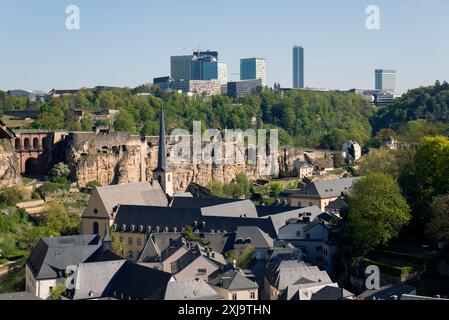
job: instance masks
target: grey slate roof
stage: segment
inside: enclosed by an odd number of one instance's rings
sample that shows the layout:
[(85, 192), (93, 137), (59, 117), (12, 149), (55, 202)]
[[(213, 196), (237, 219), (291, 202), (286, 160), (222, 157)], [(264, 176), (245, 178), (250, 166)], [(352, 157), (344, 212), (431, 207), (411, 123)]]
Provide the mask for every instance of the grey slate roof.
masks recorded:
[(281, 291), (280, 296), (280, 300), (306, 300), (304, 301), (312, 300), (314, 294), (318, 291), (322, 289), (327, 286), (336, 285), (329, 281), (320, 282), (318, 283), (308, 280), (301, 283), (290, 285), (284, 290)]
[(99, 237), (96, 235), (78, 235), (74, 236), (51, 238), (46, 238), (40, 239), (36, 247), (35, 247), (27, 260), (27, 264), (37, 280), (50, 279), (63, 277), (67, 266), (72, 265), (77, 265), (84, 262), (106, 261), (122, 259), (110, 251), (103, 251)]
[(347, 208), (347, 204), (346, 203), (343, 199), (343, 197), (340, 197), (335, 200), (329, 203), (329, 204), (326, 208), (326, 210), (334, 210), (341, 211), (346, 209)]
[(322, 271), (317, 267), (308, 265), (303, 261), (293, 260), (287, 261), (276, 260), (268, 266), (265, 274), (268, 281), (271, 285), (281, 291), (285, 289), (290, 285), (292, 285), (304, 278), (316, 283), (327, 283), (332, 281), (326, 271)]
[(112, 291), (114, 282), (114, 278), (116, 278), (120, 270), (126, 262), (126, 260), (119, 260), (115, 261), (88, 263), (83, 263), (78, 265), (78, 274), (76, 279), (74, 295), (72, 299), (76, 300), (101, 298), (110, 295)]
[(38, 297), (28, 292), (11, 292), (13, 293), (8, 293), (0, 294), (0, 301), (19, 301), (38, 300), (43, 300)]
[(403, 284), (396, 284), (394, 285), (388, 285), (381, 288), (377, 290), (367, 290), (361, 294), (356, 298), (366, 300), (395, 300), (404, 294), (416, 294), (416, 288), (409, 285)]
[(224, 257), (220, 254), (215, 252), (211, 252), (208, 254), (207, 250), (198, 244), (196, 244), (186, 253), (177, 260), (171, 263), (171, 268), (172, 274), (176, 274), (180, 272), (189, 266), (193, 262), (197, 259), (202, 256), (206, 258), (213, 263), (218, 266), (225, 263)]
[(342, 288), (340, 288), (332, 286), (326, 286), (317, 292), (312, 296), (311, 300), (342, 300), (354, 296), (354, 294)]
[(177, 208), (193, 208), (200, 209), (202, 215), (207, 216), (239, 217), (244, 216), (254, 218), (258, 217), (257, 211), (255, 205), (249, 200), (235, 200), (216, 198), (197, 198), (175, 197), (172, 204), (172, 207)]
[(130, 298), (133, 300), (164, 300), (166, 289), (169, 283), (172, 279), (172, 274), (150, 268), (127, 261), (121, 270), (119, 276), (115, 282), (113, 292), (116, 293), (115, 298), (122, 299), (121, 296), (123, 293), (125, 300)]
[(324, 199), (328, 198), (339, 197), (343, 193), (349, 192), (352, 185), (358, 178), (342, 178), (344, 179), (325, 180), (321, 180), (313, 182), (306, 186), (302, 188), (297, 192), (292, 195), (296, 196), (303, 196), (314, 197)]
[(96, 189), (108, 213), (111, 213), (116, 206), (126, 204), (138, 205), (159, 206), (165, 207), (168, 206), (168, 201), (165, 193), (158, 182), (154, 180), (153, 184), (146, 182), (142, 182), (136, 183), (115, 185), (100, 187)]
[(163, 300), (168, 283), (172, 280), (171, 274), (153, 269), (124, 260), (114, 261), (96, 263), (86, 263), (78, 265), (78, 272), (75, 289), (66, 291), (65, 295), (70, 299), (76, 300), (95, 299), (104, 299), (109, 300), (113, 299), (124, 300)]
[(143, 232), (148, 232), (148, 227), (151, 227), (151, 232), (155, 232), (156, 228), (159, 227), (158, 233), (163, 232), (167, 227), (169, 232), (173, 232), (176, 228), (177, 233), (187, 226), (191, 226), (201, 233), (214, 233), (221, 232), (232, 233), (236, 232), (238, 226), (256, 226), (266, 233), (272, 238), (276, 236), (271, 220), (267, 219), (253, 218), (202, 216), (200, 209), (187, 209), (167, 207), (141, 206), (131, 205), (120, 205), (114, 224), (120, 230), (125, 225), (128, 233), (130, 226), (135, 226), (135, 232), (142, 228)]
[(312, 166), (309, 162), (305, 161), (299, 161), (295, 163), (297, 168), (313, 168), (313, 164)]
[(269, 248), (273, 247), (273, 239), (269, 237), (269, 235), (264, 232), (257, 227), (253, 226), (238, 226), (235, 237), (235, 244), (244, 244), (248, 243), (255, 248)]
[(193, 280), (175, 281), (169, 282), (167, 288), (165, 295), (165, 300), (222, 300), (222, 297), (203, 280), (201, 279), (191, 279)]
[(295, 208), (291, 207), (292, 210), (285, 212), (277, 214), (264, 217), (266, 219), (270, 219), (276, 232), (276, 235), (278, 235), (280, 228), (286, 225), (287, 221), (291, 219), (297, 219), (305, 217), (309, 217), (312, 222), (316, 217), (322, 213), (320, 208), (316, 206), (310, 206), (312, 207), (300, 208)]
[(210, 275), (208, 283), (211, 285), (229, 290), (230, 291), (258, 289), (259, 287), (256, 283), (248, 279), (241, 271), (237, 270), (231, 265), (227, 265), (222, 269), (216, 271)]

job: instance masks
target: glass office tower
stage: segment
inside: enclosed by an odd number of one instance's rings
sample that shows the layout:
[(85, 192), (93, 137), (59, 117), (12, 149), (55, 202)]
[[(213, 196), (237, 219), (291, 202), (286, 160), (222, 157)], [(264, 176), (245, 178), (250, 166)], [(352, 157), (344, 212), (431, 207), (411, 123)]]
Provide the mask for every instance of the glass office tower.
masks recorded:
[(384, 92), (394, 93), (396, 89), (396, 70), (378, 69), (376, 70), (375, 71), (375, 89)]
[(240, 59), (240, 80), (251, 80), (262, 79), (262, 86), (266, 86), (267, 81), (266, 78), (266, 60), (262, 58), (249, 58), (245, 59)]
[(295, 46), (293, 49), (293, 88), (304, 88), (304, 51), (303, 47), (299, 46)]

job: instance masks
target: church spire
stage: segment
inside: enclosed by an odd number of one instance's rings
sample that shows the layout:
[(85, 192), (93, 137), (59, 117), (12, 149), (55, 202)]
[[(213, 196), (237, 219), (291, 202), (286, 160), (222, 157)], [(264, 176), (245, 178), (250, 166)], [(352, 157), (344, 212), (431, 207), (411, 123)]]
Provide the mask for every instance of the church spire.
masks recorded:
[(174, 195), (173, 174), (172, 170), (169, 168), (167, 158), (166, 138), (165, 131), (165, 115), (163, 107), (161, 108), (160, 125), (159, 146), (158, 155), (158, 159), (157, 168), (153, 172), (153, 180), (158, 181), (160, 185), (166, 194), (171, 197)]
[(165, 172), (170, 171), (170, 170), (167, 163), (167, 155), (165, 128), (165, 115), (163, 105), (161, 109), (160, 124), (159, 144), (158, 157), (158, 162), (157, 167), (154, 172)]

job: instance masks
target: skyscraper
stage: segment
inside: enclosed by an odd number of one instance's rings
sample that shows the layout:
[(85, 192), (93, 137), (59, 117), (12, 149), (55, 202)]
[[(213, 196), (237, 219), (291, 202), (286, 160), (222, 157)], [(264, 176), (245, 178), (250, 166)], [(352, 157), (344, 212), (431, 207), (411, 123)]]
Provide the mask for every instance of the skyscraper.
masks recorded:
[(265, 86), (267, 81), (266, 78), (266, 60), (262, 58), (249, 58), (245, 59), (240, 59), (240, 80), (251, 80), (262, 79), (262, 86)]
[(219, 62), (217, 58), (219, 54), (215, 51), (207, 51), (205, 52), (201, 52), (198, 54), (196, 53), (191, 61), (191, 80), (220, 80), (221, 84), (227, 84), (227, 64), (224, 62)]
[(293, 88), (304, 88), (304, 50), (302, 46), (294, 46), (293, 51)]
[(384, 92), (394, 93), (396, 89), (396, 71), (394, 70), (380, 69), (376, 69), (375, 72), (375, 89)]
[(171, 78), (176, 81), (180, 81), (184, 80), (186, 81), (191, 80), (191, 63), (194, 56), (192, 55), (185, 55), (181, 56), (172, 56), (171, 59)]

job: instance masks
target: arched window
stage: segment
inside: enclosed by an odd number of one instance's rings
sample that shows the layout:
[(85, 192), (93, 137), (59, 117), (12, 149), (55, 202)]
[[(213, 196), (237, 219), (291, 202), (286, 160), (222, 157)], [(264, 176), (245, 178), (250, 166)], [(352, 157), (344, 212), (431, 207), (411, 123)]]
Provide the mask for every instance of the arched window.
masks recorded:
[(31, 147), (30, 143), (30, 139), (29, 138), (25, 138), (24, 142), (24, 146), (25, 150), (29, 150)]
[(99, 224), (96, 222), (94, 222), (93, 225), (93, 234), (99, 234)]
[(16, 138), (15, 141), (15, 150), (20, 150), (21, 148), (21, 143), (20, 138)]
[(39, 140), (38, 138), (34, 138), (33, 141), (33, 150), (38, 150), (39, 148)]

